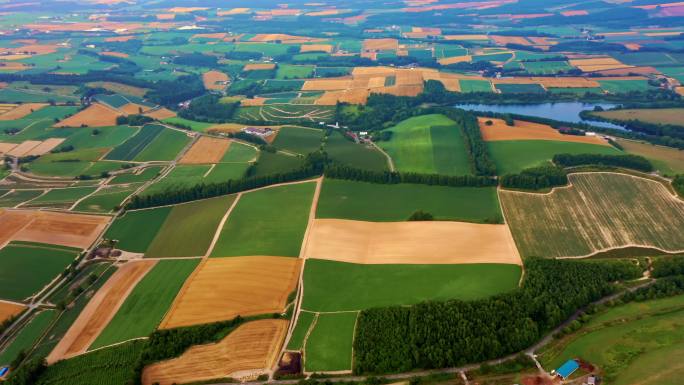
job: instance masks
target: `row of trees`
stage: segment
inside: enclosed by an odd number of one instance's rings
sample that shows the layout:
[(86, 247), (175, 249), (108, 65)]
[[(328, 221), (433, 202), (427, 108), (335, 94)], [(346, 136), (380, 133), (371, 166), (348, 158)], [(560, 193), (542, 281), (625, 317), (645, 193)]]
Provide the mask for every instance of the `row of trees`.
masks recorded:
[(490, 177), (466, 175), (460, 176), (452, 176), (433, 174), (408, 173), (384, 171), (375, 171), (355, 168), (343, 165), (334, 164), (325, 169), (325, 176), (334, 179), (339, 179), (361, 181), (382, 184), (389, 184), (408, 183), (460, 187), (460, 186), (475, 187), (495, 186), (497, 183), (496, 179)]
[(563, 169), (559, 167), (550, 165), (543, 166), (525, 169), (518, 174), (511, 174), (505, 175), (500, 178), (500, 183), (501, 187), (532, 190), (536, 190), (557, 186), (562, 186), (568, 184), (567, 172)]
[(668, 276), (677, 275), (684, 275), (684, 256), (672, 256), (670, 257), (664, 257), (655, 259), (652, 264), (652, 277), (656, 278), (660, 278)]
[(593, 113), (590, 111), (581, 111), (581, 116), (586, 119), (590, 119), (607, 122), (624, 126), (628, 130), (655, 136), (665, 136), (680, 139), (684, 139), (684, 122), (679, 125), (650, 123), (635, 119), (624, 120), (607, 118)]
[(180, 110), (179, 116), (186, 119), (214, 123), (224, 123), (229, 121), (233, 116), (240, 104), (239, 102), (229, 103), (221, 103), (221, 96), (214, 94), (208, 94), (194, 99), (187, 108)]
[(631, 154), (623, 155), (586, 154), (558, 154), (553, 157), (554, 164), (564, 167), (571, 167), (589, 165), (594, 165), (616, 167), (626, 168), (644, 172), (652, 172), (654, 168), (650, 161), (641, 156)]
[(614, 281), (638, 278), (642, 271), (633, 264), (625, 261), (589, 262), (539, 259), (533, 258), (526, 261), (526, 277), (522, 288), (486, 299), (465, 302), (456, 300), (441, 302), (427, 302), (408, 307), (404, 306), (377, 308), (362, 311), (358, 319), (354, 344), (355, 358), (354, 373), (361, 374), (400, 372), (418, 369), (453, 367), (492, 359), (521, 351), (537, 341), (546, 333), (561, 323), (578, 309), (615, 291)]

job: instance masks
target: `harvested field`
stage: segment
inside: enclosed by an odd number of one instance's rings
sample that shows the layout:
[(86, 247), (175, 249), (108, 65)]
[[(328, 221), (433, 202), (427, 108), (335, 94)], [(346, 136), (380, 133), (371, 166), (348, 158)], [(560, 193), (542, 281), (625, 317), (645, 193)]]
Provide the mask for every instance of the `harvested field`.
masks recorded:
[(509, 191), (501, 191), (500, 196), (503, 209), (522, 256), (558, 257), (583, 257), (601, 251), (627, 247), (647, 247), (672, 252), (684, 250), (684, 233), (672, 230), (684, 228), (684, 202), (671, 194), (660, 182), (623, 174), (599, 172), (569, 175), (571, 186), (558, 188), (547, 194), (539, 194)]
[(88, 247), (97, 237), (106, 225), (110, 218), (103, 216), (72, 214), (43, 211), (20, 210), (0, 211), (0, 246), (11, 240), (15, 240), (59, 245), (84, 249)]
[(570, 65), (578, 68), (584, 72), (591, 72), (595, 71), (628, 68), (632, 66), (626, 65), (615, 59), (611, 57), (606, 57), (604, 58), (578, 59), (574, 59), (569, 61)]
[(243, 67), (243, 71), (266, 70), (271, 70), (275, 69), (276, 64), (272, 63), (256, 63), (254, 64), (248, 64)]
[(120, 267), (102, 287), (96, 293), (83, 310), (64, 336), (46, 359), (51, 364), (63, 359), (69, 358), (85, 352), (113, 317), (128, 295), (139, 281), (153, 268), (157, 261), (145, 260), (141, 261), (129, 262)]
[(162, 120), (171, 118), (176, 117), (176, 113), (175, 112), (165, 108), (161, 107), (157, 108), (147, 111), (144, 115), (156, 120)]
[(0, 142), (0, 154), (4, 154), (10, 152), (13, 148), (17, 146), (17, 144), (15, 143), (6, 143)]
[(117, 108), (119, 111), (126, 115), (131, 115), (144, 113), (148, 108), (148, 107), (139, 104), (133, 103), (127, 103)]
[(332, 52), (333, 48), (333, 46), (328, 44), (312, 44), (308, 45), (302, 45), (300, 48), (300, 52), (304, 53), (309, 52), (323, 52), (328, 53)]
[(380, 39), (365, 39), (363, 42), (363, 50), (366, 51), (394, 50), (396, 50), (400, 47), (397, 39), (389, 38), (382, 38)]
[(0, 114), (0, 121), (14, 120), (23, 118), (31, 113), (40, 109), (48, 105), (44, 103), (24, 103), (26, 104), (21, 104), (6, 112)]
[(9, 151), (8, 150), (7, 155), (18, 157), (21, 157), (42, 143), (39, 141), (29, 140), (24, 142), (14, 147)]
[(9, 319), (21, 313), (21, 312), (27, 307), (21, 304), (10, 302), (0, 301), (0, 324)]
[(218, 343), (191, 347), (178, 358), (153, 364), (145, 368), (142, 375), (142, 384), (147, 385), (155, 384), (164, 385), (193, 382), (228, 377), (248, 377), (269, 371), (274, 365), (286, 334), (288, 325), (288, 320), (265, 319), (249, 322), (240, 326)]
[(476, 224), (460, 222), (433, 221), (427, 222), (370, 222), (334, 219), (315, 219), (304, 253), (304, 257), (362, 264), (443, 264), (488, 263), (521, 264), (521, 260), (507, 226), (501, 225)]
[[(571, 142), (586, 143), (610, 146), (603, 138), (597, 136), (589, 136), (567, 135), (562, 134), (557, 130), (548, 125), (516, 120), (514, 126), (507, 126), (504, 120), (492, 118), (479, 117), (478, 120), (483, 139), (487, 141), (522, 140), (547, 140)], [(493, 123), (489, 126), (487, 122)]]
[(439, 63), (442, 65), (446, 65), (455, 64), (463, 62), (471, 62), (472, 60), (472, 56), (468, 55), (462, 55), (460, 56), (450, 57), (439, 59)]
[(143, 97), (148, 90), (144, 88), (136, 87), (120, 83), (112, 82), (100, 81), (95, 82), (91, 82), (87, 83), (88, 86), (96, 88), (100, 87), (116, 93), (120, 93), (134, 96)]
[(181, 164), (206, 164), (219, 163), (228, 149), (232, 141), (226, 139), (201, 136), (184, 155), (179, 162)]
[(656, 109), (625, 109), (594, 112), (591, 114), (605, 118), (626, 121), (633, 120), (637, 120), (649, 123), (658, 124), (683, 125), (684, 119), (684, 108), (658, 108)]
[(72, 116), (65, 119), (55, 124), (54, 127), (80, 127), (84, 126), (91, 127), (97, 127), (116, 126), (116, 118), (121, 114), (114, 110), (99, 103), (93, 103), (88, 107)]
[[(294, 44), (310, 42), (321, 42), (326, 41), (326, 39), (309, 37), (303, 36), (298, 36), (283, 34), (273, 33), (275, 34), (258, 34), (248, 40), (251, 42), (272, 42), (279, 41), (285, 44)], [(296, 10), (288, 10), (291, 11), (298, 11)]]
[(49, 152), (53, 149), (60, 145), (61, 143), (65, 141), (65, 138), (49, 138), (31, 149), (22, 155), (25, 156), (38, 156), (43, 155)]
[(128, 54), (120, 52), (108, 51), (104, 51), (99, 54), (101, 55), (114, 57), (121, 58), (128, 58), (129, 56)]
[(223, 72), (217, 71), (208, 71), (203, 74), (202, 78), (205, 89), (210, 90), (217, 91), (221, 91), (225, 89), (229, 80), (229, 76)]
[(508, 44), (513, 44), (526, 46), (527, 45), (532, 45), (530, 41), (524, 37), (520, 36), (505, 36), (493, 35), (489, 37), (496, 45), (505, 46)]
[(350, 89), (352, 85), (352, 79), (348, 78), (331, 78), (327, 79), (306, 80), (304, 84), (301, 89), (303, 91), (324, 91), (343, 90)]
[(357, 89), (353, 90), (327, 91), (320, 97), (315, 101), (315, 105), (327, 105), (334, 106), (339, 102), (343, 103), (356, 104), (366, 104), (369, 95), (369, 91), (361, 89)]
[(651, 160), (656, 168), (666, 175), (672, 175), (684, 173), (684, 151), (670, 147), (655, 145), (650, 143), (624, 139), (616, 138), (616, 142), (620, 144), (628, 154), (629, 153), (643, 156)]
[(284, 311), (288, 295), (296, 288), (301, 263), (300, 259), (285, 257), (253, 256), (249, 257), (214, 258), (203, 261), (186, 282), (160, 326), (164, 329), (222, 321), (231, 319), (238, 315), (246, 316), (269, 313), (278, 313)]

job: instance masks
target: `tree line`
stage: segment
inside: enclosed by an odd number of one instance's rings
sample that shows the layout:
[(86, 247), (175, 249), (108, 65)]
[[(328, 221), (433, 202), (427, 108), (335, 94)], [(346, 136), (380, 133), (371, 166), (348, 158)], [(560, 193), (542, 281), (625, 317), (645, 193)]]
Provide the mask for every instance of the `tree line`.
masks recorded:
[(460, 187), (477, 187), (496, 186), (497, 182), (495, 178), (483, 176), (464, 175), (460, 176), (451, 176), (436, 174), (409, 173), (386, 171), (376, 171), (356, 168), (344, 165), (335, 164), (325, 168), (324, 175), (329, 178), (367, 182), (381, 184), (394, 184), (405, 183)]
[(354, 345), (355, 356), (353, 372), (357, 374), (373, 374), (459, 366), (469, 363), (485, 361), (521, 351), (530, 346), (580, 308), (616, 291), (615, 281), (639, 278), (641, 271), (636, 265), (626, 261), (587, 262), (530, 258), (525, 263), (525, 281), (520, 289), (488, 298), (474, 301), (432, 301), (410, 306), (396, 306), (363, 310), (358, 317)]
[(626, 168), (644, 172), (652, 172), (654, 168), (650, 161), (643, 157), (638, 155), (629, 154), (625, 155), (586, 154), (556, 154), (553, 158), (553, 163), (563, 167), (571, 167), (589, 165), (594, 165)]
[(500, 183), (501, 187), (530, 190), (537, 190), (557, 186), (568, 185), (568, 180), (567, 173), (563, 168), (552, 165), (544, 165), (544, 166), (529, 168), (523, 170), (517, 174), (508, 174), (500, 177)]

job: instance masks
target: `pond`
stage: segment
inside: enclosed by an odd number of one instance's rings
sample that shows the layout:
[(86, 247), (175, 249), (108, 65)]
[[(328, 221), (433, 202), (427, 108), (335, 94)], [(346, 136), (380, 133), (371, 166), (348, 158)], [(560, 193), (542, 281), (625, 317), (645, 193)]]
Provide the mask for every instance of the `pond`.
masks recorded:
[(584, 119), (580, 115), (581, 112), (587, 110), (593, 110), (595, 106), (599, 106), (605, 109), (611, 109), (618, 105), (606, 103), (558, 102), (560, 103), (548, 103), (517, 105), (479, 104), (459, 104), (454, 107), (472, 111), (503, 113), (509, 113), (544, 118), (573, 123), (586, 123), (597, 127), (617, 129), (625, 129), (624, 126), (606, 122)]

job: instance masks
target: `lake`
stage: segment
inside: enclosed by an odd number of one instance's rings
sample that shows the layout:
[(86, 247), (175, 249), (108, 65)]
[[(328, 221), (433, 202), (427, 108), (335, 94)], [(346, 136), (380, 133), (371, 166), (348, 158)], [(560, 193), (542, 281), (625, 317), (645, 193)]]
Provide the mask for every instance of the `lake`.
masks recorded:
[(605, 122), (583, 119), (580, 115), (581, 112), (587, 110), (593, 110), (595, 106), (599, 106), (607, 110), (615, 107), (618, 105), (607, 103), (558, 102), (560, 103), (548, 103), (517, 105), (479, 104), (463, 104), (455, 105), (455, 107), (467, 110), (484, 112), (488, 111), (498, 113), (507, 113), (545, 118), (560, 121), (575, 123), (585, 123), (604, 128), (620, 129), (625, 130), (623, 126)]

